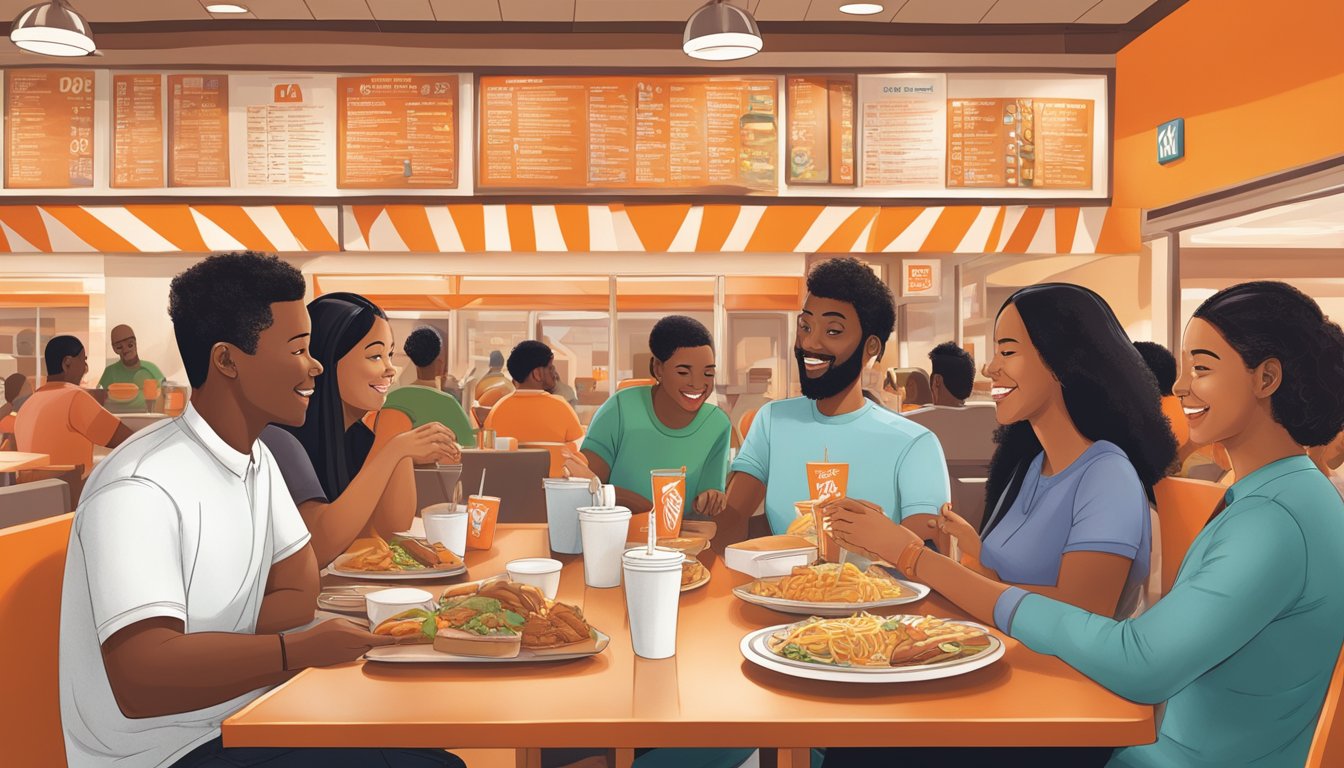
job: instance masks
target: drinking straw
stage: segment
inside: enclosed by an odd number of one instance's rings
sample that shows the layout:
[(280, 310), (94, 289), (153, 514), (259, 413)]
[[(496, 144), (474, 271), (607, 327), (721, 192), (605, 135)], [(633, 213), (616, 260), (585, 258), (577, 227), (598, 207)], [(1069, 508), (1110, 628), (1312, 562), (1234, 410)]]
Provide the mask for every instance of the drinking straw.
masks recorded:
[(656, 528), (657, 522), (657, 508), (658, 504), (657, 495), (655, 492), (653, 504), (649, 513), (649, 529), (647, 543), (647, 555), (651, 558), (653, 557), (656, 544), (657, 532)]
[(829, 462), (828, 452), (828, 448), (824, 447), (823, 451), (824, 451), (823, 463), (824, 462)]
[(480, 483), (480, 487), (478, 492), (478, 496), (484, 496), (484, 487), (487, 468), (483, 468)]

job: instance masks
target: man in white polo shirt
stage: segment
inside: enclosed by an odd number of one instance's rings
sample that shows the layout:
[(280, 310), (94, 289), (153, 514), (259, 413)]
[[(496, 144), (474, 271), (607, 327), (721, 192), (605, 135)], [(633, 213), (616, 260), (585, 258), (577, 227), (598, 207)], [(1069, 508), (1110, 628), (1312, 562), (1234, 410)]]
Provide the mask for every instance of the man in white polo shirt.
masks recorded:
[(183, 361), (194, 392), (185, 414), (135, 435), (101, 463), (91, 476), (75, 516), (66, 561), (61, 608), (60, 693), (67, 762), (73, 768), (224, 768), (228, 766), (462, 766), (450, 753), (412, 750), (256, 749), (223, 748), (220, 738), (221, 721), (302, 668), (350, 661), (389, 641), (343, 619), (284, 634), (313, 621), (319, 572), (306, 529), (272, 457), (257, 437), (268, 423), (301, 425), (320, 365), (308, 354), (310, 322), (302, 301), (306, 287), (301, 273), (274, 257), (243, 253), (208, 257), (173, 280), (169, 310)]

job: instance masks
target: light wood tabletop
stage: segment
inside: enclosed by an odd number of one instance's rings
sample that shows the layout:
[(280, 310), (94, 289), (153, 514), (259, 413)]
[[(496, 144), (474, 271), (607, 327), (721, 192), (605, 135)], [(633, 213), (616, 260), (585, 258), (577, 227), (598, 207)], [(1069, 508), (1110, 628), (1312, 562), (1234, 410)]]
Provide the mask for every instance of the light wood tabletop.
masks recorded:
[(0, 451), (0, 474), (12, 473), (25, 470), (41, 468), (50, 465), (50, 457), (46, 454), (11, 451)]
[[(557, 555), (565, 564), (557, 600), (581, 606), (591, 624), (612, 636), (610, 646), (596, 657), (564, 662), (499, 664), (397, 664), (361, 662), (305, 671), (224, 721), (224, 742), (231, 746), (383, 746), (465, 748), (605, 747), (762, 747), (792, 749), (816, 746), (1114, 746), (1150, 743), (1155, 737), (1154, 709), (1115, 696), (1055, 658), (1039, 655), (1006, 637), (1006, 656), (984, 669), (937, 681), (875, 685), (801, 680), (761, 668), (743, 659), (738, 642), (751, 631), (800, 619), (748, 604), (731, 595), (733, 587), (750, 581), (709, 551), (700, 555), (713, 574), (708, 586), (681, 595), (677, 656), (657, 662), (633, 656), (622, 590), (585, 588), (581, 557)], [(496, 575), (513, 557), (548, 556), (545, 525), (501, 525), (492, 551), (467, 553), (472, 579)], [(886, 612), (965, 617), (960, 610), (936, 596)]]

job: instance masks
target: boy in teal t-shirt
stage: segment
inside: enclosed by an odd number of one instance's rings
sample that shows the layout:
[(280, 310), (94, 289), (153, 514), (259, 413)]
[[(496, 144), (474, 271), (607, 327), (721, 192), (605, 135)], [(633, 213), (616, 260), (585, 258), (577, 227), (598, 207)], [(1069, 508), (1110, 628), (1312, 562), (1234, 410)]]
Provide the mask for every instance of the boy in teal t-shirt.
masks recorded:
[(651, 386), (640, 386), (619, 391), (594, 414), (581, 450), (591, 452), (603, 460), (611, 469), (608, 483), (648, 498), (652, 493), (650, 471), (657, 469), (675, 469), (685, 466), (687, 471), (686, 518), (693, 518), (694, 500), (707, 490), (723, 490), (727, 472), (731, 430), (730, 422), (726, 414), (714, 405), (704, 404), (689, 425), (681, 429), (668, 428), (654, 415)]

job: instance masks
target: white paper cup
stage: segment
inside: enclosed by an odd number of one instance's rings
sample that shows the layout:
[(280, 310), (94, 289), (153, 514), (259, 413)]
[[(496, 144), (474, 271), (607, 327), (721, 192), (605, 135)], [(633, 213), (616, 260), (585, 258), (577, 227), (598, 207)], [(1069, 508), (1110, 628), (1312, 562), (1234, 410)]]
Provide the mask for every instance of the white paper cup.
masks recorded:
[(421, 514), (425, 535), (429, 541), (443, 544), (447, 549), (460, 558), (465, 556), (468, 524), (467, 508), (463, 505), (454, 506), (448, 502), (425, 507)]
[(519, 583), (533, 585), (540, 589), (548, 600), (554, 600), (557, 593), (563, 564), (557, 560), (546, 558), (526, 558), (510, 561), (506, 566), (507, 573), (512, 581)]
[(609, 588), (621, 586), (622, 554), (626, 547), (625, 542), (632, 513), (628, 508), (614, 506), (584, 507), (578, 510), (579, 521), (584, 555), (583, 560), (586, 587)]
[(613, 485), (607, 484), (602, 486), (603, 491), (602, 506), (609, 508), (616, 506), (616, 499), (615, 486)]
[(624, 586), (633, 650), (637, 656), (652, 659), (668, 658), (675, 655), (682, 566), (684, 553), (657, 547), (651, 557), (642, 546), (625, 551), (622, 556)]
[(583, 552), (578, 520), (578, 508), (594, 505), (594, 495), (589, 490), (589, 481), (581, 479), (562, 479), (548, 478), (543, 480), (545, 494), (550, 547), (553, 552), (568, 554), (579, 554)]
[(433, 608), (434, 596), (429, 592), (421, 589), (404, 587), (387, 589), (369, 593), (365, 596), (366, 610), (371, 630), (383, 622), (405, 611), (417, 608)]

